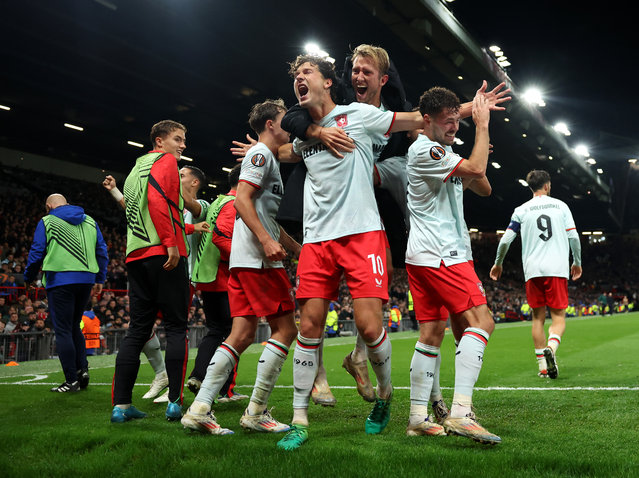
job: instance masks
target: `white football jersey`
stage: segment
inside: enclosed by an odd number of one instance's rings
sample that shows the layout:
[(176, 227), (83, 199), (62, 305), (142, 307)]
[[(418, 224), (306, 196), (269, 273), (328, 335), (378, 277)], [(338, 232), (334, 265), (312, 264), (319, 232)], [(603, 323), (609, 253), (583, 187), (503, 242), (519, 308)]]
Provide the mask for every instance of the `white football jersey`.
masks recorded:
[(302, 157), (307, 167), (307, 172), (304, 190), (304, 243), (313, 243), (340, 238), (346, 236), (383, 229), (376, 203), (373, 186), (373, 169), (375, 158), (373, 151), (373, 144), (381, 144), (388, 135), (395, 116), (394, 112), (386, 112), (368, 104), (354, 103), (348, 105), (339, 105), (317, 123), (322, 127), (341, 127), (355, 142), (354, 152), (344, 154), (344, 158), (337, 158), (330, 153), (322, 143), (316, 140), (301, 141), (297, 138), (294, 143), (294, 151)]
[[(259, 220), (272, 238), (278, 241), (280, 236), (280, 227), (275, 219), (283, 193), (283, 185), (280, 173), (280, 164), (268, 147), (261, 142), (250, 148), (243, 160), (239, 180), (255, 186), (258, 190), (253, 197), (255, 207)], [(229, 264), (229, 268), (280, 268), (284, 266), (281, 261), (272, 262), (266, 258), (263, 248), (257, 238), (243, 221), (238, 213), (235, 222)]]
[(561, 200), (545, 195), (538, 195), (515, 209), (508, 228), (516, 233), (520, 233), (522, 242), (522, 258), (524, 273), (526, 281), (535, 277), (569, 277), (569, 234), (576, 234), (576, 227), (571, 213), (567, 205)]
[(451, 176), (464, 159), (453, 152), (451, 148), (430, 140), (427, 136), (421, 134), (409, 148), (407, 162), (408, 190), (408, 206), (410, 221), (410, 229), (405, 262), (413, 265), (439, 268), (442, 260), (446, 266), (466, 262), (471, 255), (468, 250), (470, 243), (463, 215), (463, 191), (462, 178)]

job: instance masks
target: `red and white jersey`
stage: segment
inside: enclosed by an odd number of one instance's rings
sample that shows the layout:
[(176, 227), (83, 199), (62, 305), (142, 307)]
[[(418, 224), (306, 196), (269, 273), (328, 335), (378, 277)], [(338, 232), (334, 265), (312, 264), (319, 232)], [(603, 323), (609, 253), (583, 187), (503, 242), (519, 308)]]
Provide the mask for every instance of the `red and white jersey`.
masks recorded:
[(526, 281), (535, 277), (569, 277), (569, 236), (578, 237), (573, 217), (567, 205), (561, 200), (545, 195), (538, 195), (515, 209), (508, 227), (510, 231), (521, 234), (522, 246), (522, 261)]
[(409, 147), (407, 163), (408, 189), (408, 206), (410, 221), (410, 229), (405, 262), (413, 265), (439, 268), (442, 261), (448, 266), (468, 261), (471, 256), (468, 233), (463, 214), (463, 187), (461, 178), (452, 176), (459, 165), (464, 159), (453, 152), (451, 148), (430, 140), (427, 136), (421, 134), (415, 142)]
[(396, 113), (381, 110), (368, 104), (353, 103), (349, 105), (339, 105), (317, 123), (322, 127), (341, 127), (355, 142), (355, 150), (340, 159), (332, 155), (321, 142), (315, 140), (301, 141), (297, 138), (294, 143), (294, 151), (303, 158), (307, 168), (307, 172), (304, 190), (304, 243), (312, 243), (335, 239), (346, 236), (383, 229), (376, 203), (373, 186), (373, 168), (376, 157), (373, 153), (373, 144), (381, 144), (388, 135)]
[[(259, 220), (271, 237), (277, 241), (280, 236), (280, 227), (275, 219), (284, 190), (280, 172), (280, 164), (268, 147), (261, 142), (250, 148), (243, 160), (239, 179), (252, 185), (259, 190), (253, 197), (255, 207)], [(229, 264), (230, 268), (280, 268), (284, 266), (281, 261), (272, 262), (267, 259), (259, 240), (237, 214), (235, 222)]]

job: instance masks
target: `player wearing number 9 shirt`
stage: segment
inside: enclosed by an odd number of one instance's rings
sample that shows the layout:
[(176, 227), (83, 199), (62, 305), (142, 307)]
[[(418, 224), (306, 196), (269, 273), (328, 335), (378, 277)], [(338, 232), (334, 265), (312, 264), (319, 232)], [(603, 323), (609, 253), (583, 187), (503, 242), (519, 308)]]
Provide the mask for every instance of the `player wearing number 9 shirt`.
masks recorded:
[[(572, 215), (567, 205), (560, 200), (550, 197), (551, 182), (549, 173), (542, 170), (534, 170), (527, 174), (526, 180), (533, 193), (533, 198), (515, 209), (509, 226), (499, 243), (495, 263), (490, 272), (491, 279), (496, 280), (501, 276), (503, 261), (510, 245), (518, 233), (521, 234), (523, 267), (526, 283), (527, 300), (533, 311), (532, 333), (539, 370), (539, 377), (557, 378), (558, 373), (555, 355), (565, 329), (565, 311), (568, 304), (568, 294), (567, 283), (569, 272), (573, 280), (577, 280), (582, 274), (580, 241)], [(544, 329), (546, 306), (550, 309), (552, 324), (549, 329), (549, 336), (547, 344)], [(569, 247), (573, 256), (573, 265), (569, 268)]]

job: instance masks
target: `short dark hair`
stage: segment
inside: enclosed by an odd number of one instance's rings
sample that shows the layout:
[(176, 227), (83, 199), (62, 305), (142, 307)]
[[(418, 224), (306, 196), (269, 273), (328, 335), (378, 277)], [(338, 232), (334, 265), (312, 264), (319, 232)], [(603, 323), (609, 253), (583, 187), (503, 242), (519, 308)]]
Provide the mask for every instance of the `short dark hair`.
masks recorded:
[(274, 99), (266, 99), (264, 102), (254, 105), (249, 113), (249, 125), (259, 136), (265, 129), (267, 120), (273, 120), (282, 112), (286, 112), (287, 109), (282, 99), (272, 100)]
[(296, 70), (303, 64), (307, 62), (317, 67), (323, 78), (332, 80), (332, 85), (330, 89), (330, 94), (333, 101), (337, 102), (338, 80), (334, 64), (329, 61), (324, 57), (310, 54), (303, 55), (298, 55), (294, 61), (289, 64), (289, 75), (294, 78)]
[(528, 173), (526, 177), (526, 181), (530, 189), (535, 192), (543, 188), (546, 183), (550, 183), (551, 179), (549, 173), (544, 170), (533, 170)]
[(206, 176), (204, 172), (199, 168), (195, 166), (186, 164), (181, 167), (189, 169), (192, 175), (199, 181), (201, 186), (205, 185), (206, 180)]
[(186, 133), (186, 127), (180, 123), (172, 120), (163, 120), (153, 125), (150, 134), (150, 138), (152, 147), (155, 147), (155, 138), (160, 137), (164, 138), (170, 134), (173, 130), (180, 129)]
[(228, 176), (228, 181), (229, 187), (233, 188), (237, 186), (239, 182), (239, 180), (241, 169), (241, 163), (238, 163), (229, 171)]
[(460, 111), (461, 103), (457, 95), (449, 89), (441, 87), (432, 87), (421, 95), (419, 102), (419, 110), (422, 116), (427, 114), (430, 116), (436, 115), (445, 110), (449, 109), (455, 112)]

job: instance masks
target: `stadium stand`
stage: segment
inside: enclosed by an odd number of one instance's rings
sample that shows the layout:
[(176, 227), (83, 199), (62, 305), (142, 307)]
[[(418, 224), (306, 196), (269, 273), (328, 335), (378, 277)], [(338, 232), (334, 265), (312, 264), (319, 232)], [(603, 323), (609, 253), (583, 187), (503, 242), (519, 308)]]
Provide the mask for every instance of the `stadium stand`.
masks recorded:
[[(0, 364), (10, 361), (38, 360), (55, 356), (55, 342), (47, 312), (46, 295), (43, 288), (26, 295), (24, 287), (23, 273), (36, 224), (45, 213), (43, 206), (45, 198), (53, 191), (66, 195), (70, 204), (79, 204), (99, 222), (108, 247), (110, 260), (105, 288), (101, 296), (93, 299), (92, 307), (101, 324), (99, 354), (115, 353), (129, 323), (126, 269), (124, 265), (125, 253), (125, 223), (122, 211), (117, 208), (109, 194), (98, 184), (37, 172), (38, 181), (33, 181), (34, 172), (22, 168), (0, 166), (0, 348)], [(627, 312), (634, 309), (639, 293), (639, 276), (630, 259), (639, 256), (639, 238), (634, 235), (607, 235), (603, 237), (590, 236), (582, 240), (584, 276), (579, 282), (569, 284), (569, 295), (576, 315), (601, 315)], [(485, 288), (489, 304), (497, 322), (524, 320), (520, 308), (525, 300), (519, 241), (515, 241), (505, 263), (504, 274), (499, 282), (493, 282), (488, 275), (499, 239), (495, 233), (473, 233), (471, 237), (476, 270)], [(191, 304), (188, 317), (190, 346), (196, 348), (204, 333), (206, 320), (200, 295), (196, 293)], [(349, 335), (356, 332), (352, 315), (352, 299), (344, 282), (341, 283), (338, 302), (340, 334)], [(399, 306), (403, 318), (408, 319), (407, 295), (408, 283), (405, 270), (396, 268), (389, 295)], [(295, 283), (296, 260), (287, 259), (285, 263), (291, 283)], [(261, 342), (269, 336), (268, 324), (262, 323), (256, 341)], [(402, 320), (402, 330), (410, 330), (410, 320)], [(158, 318), (158, 334), (162, 344), (163, 332)], [(16, 326), (12, 325), (11, 314), (17, 315)], [(606, 296), (606, 303), (602, 304), (602, 295)]]

